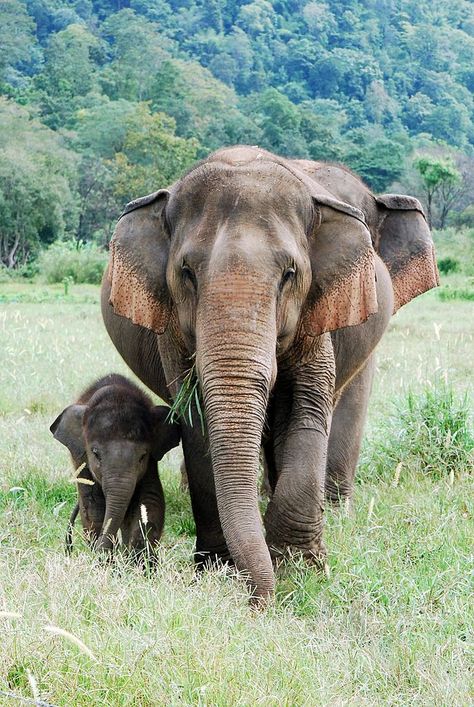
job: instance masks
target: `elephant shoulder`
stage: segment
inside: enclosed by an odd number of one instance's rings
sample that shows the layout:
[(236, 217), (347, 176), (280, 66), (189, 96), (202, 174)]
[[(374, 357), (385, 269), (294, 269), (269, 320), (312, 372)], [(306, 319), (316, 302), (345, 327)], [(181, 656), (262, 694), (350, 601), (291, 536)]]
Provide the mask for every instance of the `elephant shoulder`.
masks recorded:
[(303, 171), (319, 185), (328, 191), (333, 197), (358, 209), (364, 213), (366, 222), (370, 229), (375, 222), (376, 204), (375, 199), (371, 191), (358, 176), (345, 166), (337, 163), (330, 163), (307, 160), (293, 160), (292, 163), (299, 169)]

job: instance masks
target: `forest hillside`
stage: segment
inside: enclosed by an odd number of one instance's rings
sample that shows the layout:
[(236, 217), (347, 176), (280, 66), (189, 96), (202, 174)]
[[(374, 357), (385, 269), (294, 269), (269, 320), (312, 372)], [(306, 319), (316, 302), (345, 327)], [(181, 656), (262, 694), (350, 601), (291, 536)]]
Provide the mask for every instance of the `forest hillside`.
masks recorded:
[(284, 155), (343, 162), (359, 173), (376, 192), (399, 188), (419, 196), (429, 209), (433, 226), (474, 225), (474, 98), (474, 6), (466, 0), (332, 0), (325, 2), (293, 0), (241, 2), (234, 0), (4, 0), (0, 5), (1, 44), (0, 56), (0, 260), (8, 268), (29, 268), (40, 250), (58, 240), (105, 245), (124, 202), (168, 184), (194, 161), (224, 144), (252, 143)]

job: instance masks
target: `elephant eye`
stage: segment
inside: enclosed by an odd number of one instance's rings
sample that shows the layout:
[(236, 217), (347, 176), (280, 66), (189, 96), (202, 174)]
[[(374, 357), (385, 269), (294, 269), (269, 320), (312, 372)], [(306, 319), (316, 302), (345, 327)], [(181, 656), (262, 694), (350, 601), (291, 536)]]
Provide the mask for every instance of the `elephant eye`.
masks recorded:
[(194, 272), (192, 270), (186, 263), (183, 263), (181, 270), (182, 276), (184, 281), (186, 282), (190, 282), (194, 289), (197, 289), (197, 284)]
[(92, 451), (92, 453), (97, 460), (98, 461), (100, 462), (101, 459), (99, 451), (96, 447), (93, 447), (91, 451)]
[(139, 458), (140, 463), (141, 462), (144, 461), (147, 455), (147, 452), (143, 453)]
[(286, 283), (294, 280), (296, 273), (296, 271), (294, 267), (288, 267), (284, 271), (280, 285), (280, 288), (284, 288), (283, 287)]

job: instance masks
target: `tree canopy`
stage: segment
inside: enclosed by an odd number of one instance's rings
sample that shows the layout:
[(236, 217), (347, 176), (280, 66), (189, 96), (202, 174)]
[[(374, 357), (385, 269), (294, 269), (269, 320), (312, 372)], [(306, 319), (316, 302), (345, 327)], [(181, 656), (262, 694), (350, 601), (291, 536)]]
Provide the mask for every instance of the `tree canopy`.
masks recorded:
[[(226, 144), (251, 143), (284, 155), (343, 162), (353, 169), (376, 191), (386, 191), (396, 182), (424, 198), (436, 226), (445, 222), (450, 208), (469, 208), (467, 160), (471, 166), (474, 146), (474, 5), (468, 0), (276, 0), (5, 0), (0, 5), (2, 40), (0, 50), (1, 138), (0, 164), (4, 222), (13, 223), (17, 194), (33, 194), (50, 208), (33, 206), (14, 254), (10, 250), (16, 239), (11, 226), (2, 231), (2, 261), (11, 265), (19, 262), (48, 240), (62, 234), (80, 240), (106, 240), (111, 224), (125, 200), (166, 185), (194, 160)], [(427, 185), (428, 169), (423, 172), (421, 159), (450, 164), (459, 174), (459, 181), (447, 179), (435, 187)], [(16, 161), (5, 135), (19, 148)], [(18, 126), (10, 118), (18, 115)]]

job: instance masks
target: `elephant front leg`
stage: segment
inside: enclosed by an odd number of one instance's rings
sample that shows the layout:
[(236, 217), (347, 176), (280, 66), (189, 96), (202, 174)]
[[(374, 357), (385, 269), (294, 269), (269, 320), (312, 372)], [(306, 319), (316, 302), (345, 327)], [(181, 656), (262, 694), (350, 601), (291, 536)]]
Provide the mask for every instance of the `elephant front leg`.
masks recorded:
[[(86, 466), (80, 473), (78, 477), (78, 491), (79, 511), (84, 534), (89, 544), (94, 545), (100, 535), (105, 515), (105, 498), (101, 487), (94, 479)], [(82, 483), (83, 479), (87, 483)]]
[(186, 472), (196, 530), (196, 542), (194, 558), (196, 565), (199, 569), (221, 562), (228, 563), (231, 559), (224, 537), (218, 511), (212, 465), (207, 436), (202, 434), (200, 417), (193, 409), (193, 427), (181, 421), (182, 442)]
[(143, 478), (138, 484), (124, 522), (124, 541), (137, 557), (147, 549), (153, 556), (163, 531), (165, 514), (165, 500), (162, 485), (157, 470), (156, 462), (150, 460), (147, 471)]
[(274, 461), (276, 469), (276, 485), (265, 515), (266, 539), (272, 556), (276, 558), (295, 550), (311, 563), (323, 564), (326, 553), (323, 541), (324, 490), (329, 433), (331, 422), (334, 387), (334, 368), (331, 348), (322, 363), (308, 363), (292, 370), (280, 387), (281, 399), (276, 401), (277, 409), (273, 433), (274, 445)]
[(277, 558), (290, 551), (297, 551), (309, 561), (319, 564), (323, 562), (326, 553), (322, 537), (323, 533), (324, 489), (325, 472), (327, 455), (327, 434), (320, 429), (297, 428), (288, 432), (282, 463), (274, 493), (268, 505), (265, 517), (266, 539), (272, 556)]
[(336, 405), (333, 415), (328, 445), (328, 454), (325, 487), (326, 499), (334, 503), (351, 499), (353, 494), (355, 473), (361, 445), (375, 366), (373, 354), (363, 367), (345, 387)]

